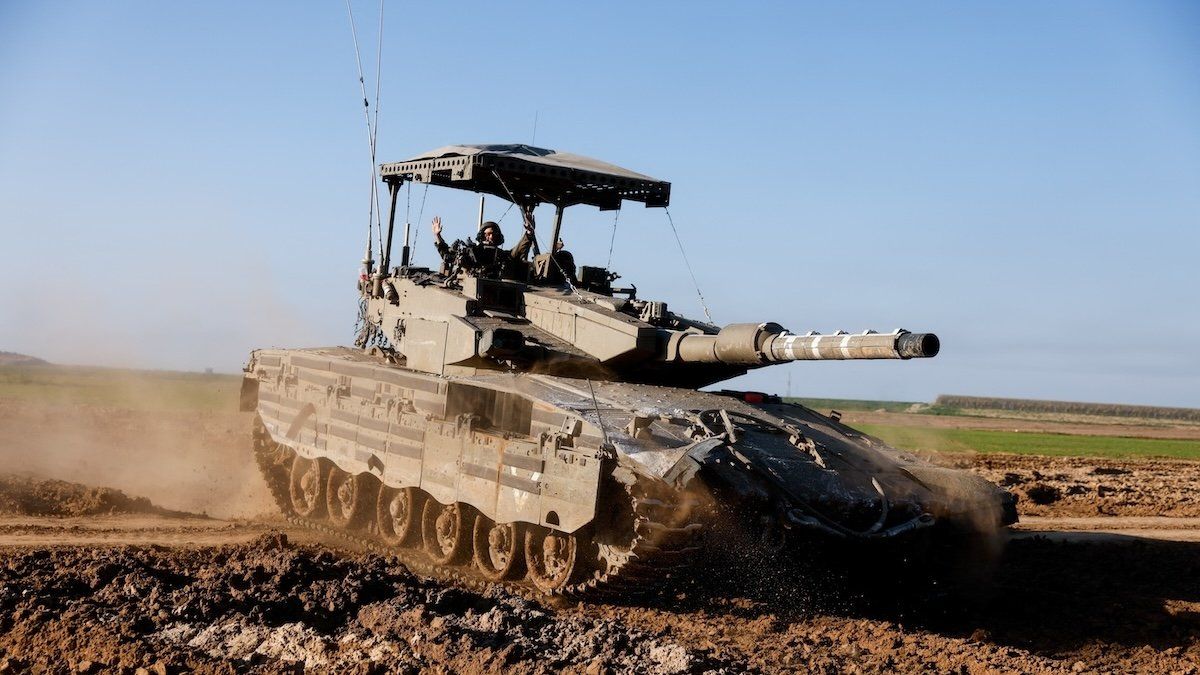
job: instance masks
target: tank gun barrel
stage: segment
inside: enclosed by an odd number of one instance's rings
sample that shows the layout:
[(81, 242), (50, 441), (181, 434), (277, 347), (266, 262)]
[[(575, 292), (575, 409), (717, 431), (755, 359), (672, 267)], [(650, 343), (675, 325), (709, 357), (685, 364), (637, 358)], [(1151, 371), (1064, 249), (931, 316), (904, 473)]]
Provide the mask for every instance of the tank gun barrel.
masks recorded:
[(804, 335), (779, 335), (772, 339), (770, 345), (771, 361), (845, 359), (896, 359), (927, 358), (935, 356), (940, 349), (940, 341), (934, 333), (914, 333), (902, 330), (887, 334), (881, 334), (870, 331), (854, 335), (841, 332), (831, 335), (810, 334)]
[(869, 330), (858, 334), (851, 334), (841, 331), (826, 336), (813, 332), (802, 335), (792, 334), (776, 323), (732, 324), (723, 328), (715, 335), (688, 333), (677, 334), (668, 344), (668, 360), (691, 362), (755, 366), (798, 360), (902, 359), (934, 357), (940, 349), (940, 341), (933, 333), (914, 333), (901, 329), (884, 334)]

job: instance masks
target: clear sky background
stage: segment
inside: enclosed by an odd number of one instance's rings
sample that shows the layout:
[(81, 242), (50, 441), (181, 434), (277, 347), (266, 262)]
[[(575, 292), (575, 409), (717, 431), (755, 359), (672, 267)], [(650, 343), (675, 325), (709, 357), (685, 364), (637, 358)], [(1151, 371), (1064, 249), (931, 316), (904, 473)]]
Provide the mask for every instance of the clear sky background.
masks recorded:
[[(944, 350), (936, 359), (910, 362), (798, 363), (757, 371), (734, 384), (796, 395), (921, 400), (952, 393), (1200, 407), (1200, 4), (1189, 2), (826, 3), (415, 3), (387, 0), (379, 161), (394, 161), (449, 143), (529, 142), (604, 159), (673, 183), (671, 212), (716, 322), (775, 320), (796, 332), (903, 328), (940, 334)], [(236, 372), (252, 347), (347, 344), (353, 335), (356, 275), (368, 221), (369, 159), (349, 26), (343, 2), (24, 2), (0, 1), (0, 348), (69, 363)], [(699, 302), (662, 211), (630, 204), (618, 221), (612, 265), (646, 297), (666, 300), (673, 310), (700, 316)], [(419, 223), (418, 262), (433, 263), (427, 221), (441, 213), (454, 237), (470, 234), (476, 202), (445, 190), (413, 191), (408, 217)], [(565, 235), (581, 264), (606, 262), (614, 215), (579, 207), (568, 213)], [(378, 4), (356, 2), (368, 86), (373, 90)], [(510, 213), (503, 222), (515, 240), (520, 220)], [(499, 218), (504, 204), (492, 199), (487, 216)]]

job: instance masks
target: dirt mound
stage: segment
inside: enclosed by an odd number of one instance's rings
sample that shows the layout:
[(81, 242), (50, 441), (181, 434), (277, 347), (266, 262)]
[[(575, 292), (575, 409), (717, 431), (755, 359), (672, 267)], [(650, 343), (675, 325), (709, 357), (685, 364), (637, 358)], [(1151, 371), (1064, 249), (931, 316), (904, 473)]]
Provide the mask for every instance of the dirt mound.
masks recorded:
[(1200, 462), (1179, 460), (1112, 460), (1089, 458), (1006, 455), (965, 455), (952, 458), (956, 465), (969, 469), (1017, 494), (1019, 511), (1022, 515), (1047, 516), (1141, 516), (1200, 517)]
[(14, 551), (0, 558), (0, 657), (21, 669), (79, 667), (81, 662), (103, 672), (144, 667), (172, 672), (289, 671), (297, 665), (333, 672), (604, 672), (608, 669), (652, 673), (731, 672), (729, 665), (699, 650), (627, 625), (574, 613), (558, 614), (497, 588), (484, 594), (416, 579), (393, 560), (375, 555), (339, 557), (327, 550), (291, 546), (282, 534), (271, 534), (245, 545), (194, 551), (138, 548)]
[(0, 515), (51, 516), (88, 516), (127, 513), (171, 513), (152, 504), (148, 499), (141, 497), (132, 497), (119, 490), (105, 487), (91, 487), (66, 481), (40, 479), (32, 476), (14, 475), (0, 475)]
[(7, 366), (32, 366), (51, 365), (47, 361), (34, 357), (14, 352), (0, 351), (0, 367)]

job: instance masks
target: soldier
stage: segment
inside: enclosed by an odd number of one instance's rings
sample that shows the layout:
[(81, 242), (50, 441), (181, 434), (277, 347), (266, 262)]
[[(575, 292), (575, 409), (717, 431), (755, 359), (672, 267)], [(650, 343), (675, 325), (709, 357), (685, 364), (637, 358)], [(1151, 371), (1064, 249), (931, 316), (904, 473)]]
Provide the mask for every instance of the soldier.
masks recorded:
[(576, 276), (576, 266), (573, 254), (566, 250), (563, 240), (559, 238), (554, 246), (553, 260), (556, 272), (570, 282), (572, 286), (578, 286), (579, 282)]
[[(497, 222), (485, 221), (478, 234), (478, 242), (463, 247), (459, 262), (463, 267), (481, 275), (498, 277), (503, 276), (509, 266), (508, 262), (516, 260), (525, 261), (534, 239), (532, 222), (527, 219), (524, 234), (516, 246), (510, 251), (505, 251), (502, 247), (505, 238)], [(440, 216), (434, 216), (431, 227), (435, 238), (435, 245), (447, 268), (451, 267), (455, 262), (455, 255), (451, 248), (443, 239)]]

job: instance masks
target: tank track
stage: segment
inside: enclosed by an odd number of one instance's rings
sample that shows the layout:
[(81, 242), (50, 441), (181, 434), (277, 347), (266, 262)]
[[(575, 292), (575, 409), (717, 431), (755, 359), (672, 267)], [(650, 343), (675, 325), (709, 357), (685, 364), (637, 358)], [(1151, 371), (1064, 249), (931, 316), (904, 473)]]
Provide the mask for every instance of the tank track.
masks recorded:
[(298, 516), (292, 507), (289, 488), (290, 468), (295, 452), (288, 446), (276, 443), (256, 415), (253, 437), (256, 463), (281, 513), (289, 523), (344, 540), (369, 551), (396, 557), (414, 574), (480, 591), (499, 585), (532, 600), (556, 596), (579, 601), (614, 599), (646, 594), (661, 589), (664, 583), (691, 568), (706, 529), (699, 518), (699, 503), (692, 498), (664, 489), (656, 490), (640, 481), (627, 489), (631, 502), (633, 540), (627, 550), (609, 553), (607, 570), (594, 572), (590, 578), (564, 586), (547, 595), (527, 580), (492, 582), (475, 575), (469, 562), (463, 566), (437, 565), (428, 560), (419, 546), (399, 547), (388, 545), (377, 537), (373, 523), (360, 530), (340, 529), (322, 521)]

